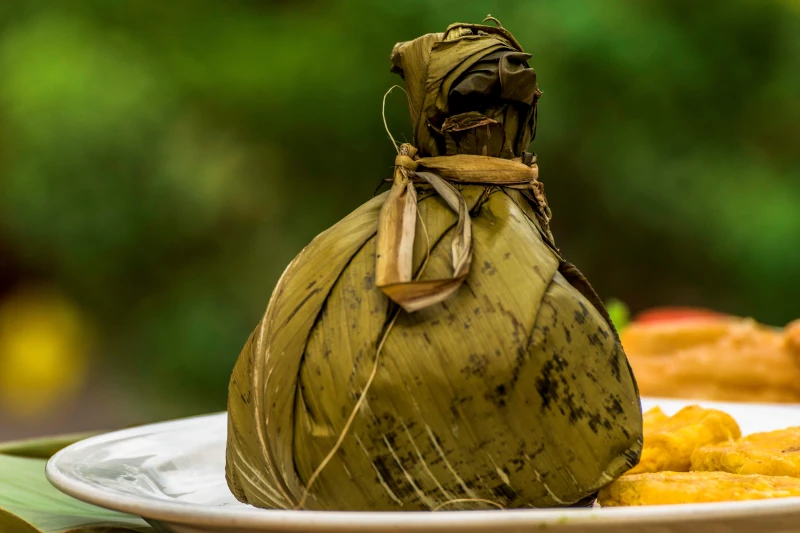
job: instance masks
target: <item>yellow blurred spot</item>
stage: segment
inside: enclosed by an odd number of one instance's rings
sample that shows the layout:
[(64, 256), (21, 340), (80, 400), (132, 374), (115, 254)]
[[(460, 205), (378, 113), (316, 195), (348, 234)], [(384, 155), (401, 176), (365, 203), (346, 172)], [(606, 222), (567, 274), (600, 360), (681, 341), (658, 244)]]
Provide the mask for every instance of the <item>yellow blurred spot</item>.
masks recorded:
[(48, 413), (61, 402), (74, 394), (85, 382), (88, 364), (89, 330), (79, 310), (71, 302), (54, 291), (38, 288), (28, 288), (14, 293), (0, 302), (0, 408), (9, 413), (20, 416), (35, 417)]

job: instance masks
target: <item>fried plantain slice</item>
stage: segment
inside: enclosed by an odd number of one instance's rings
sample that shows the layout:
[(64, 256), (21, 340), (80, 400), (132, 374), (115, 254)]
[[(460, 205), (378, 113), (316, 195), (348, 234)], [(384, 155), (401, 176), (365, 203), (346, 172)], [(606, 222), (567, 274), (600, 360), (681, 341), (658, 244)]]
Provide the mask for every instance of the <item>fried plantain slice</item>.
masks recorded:
[(784, 476), (741, 475), (723, 472), (658, 472), (624, 476), (600, 491), (597, 502), (603, 507), (657, 505), (699, 503), (762, 499), (800, 496), (800, 479)]
[(691, 469), (695, 471), (721, 471), (739, 474), (759, 474), (763, 475), (800, 477), (800, 427), (792, 427), (780, 430), (752, 434), (733, 442), (701, 447), (694, 452), (691, 459)]
[(630, 475), (651, 472), (669, 471), (686, 472), (690, 470), (692, 453), (702, 446), (735, 440), (741, 436), (740, 428), (734, 419), (727, 413), (713, 409), (705, 409), (695, 404), (682, 409), (669, 418), (657, 407), (645, 413), (643, 418), (644, 445), (639, 464), (624, 475)]

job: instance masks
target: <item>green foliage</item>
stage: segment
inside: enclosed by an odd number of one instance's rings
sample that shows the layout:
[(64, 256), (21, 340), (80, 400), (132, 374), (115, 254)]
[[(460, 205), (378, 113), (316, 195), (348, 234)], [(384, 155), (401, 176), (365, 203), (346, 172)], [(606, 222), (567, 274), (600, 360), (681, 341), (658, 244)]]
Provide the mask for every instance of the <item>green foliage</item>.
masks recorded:
[(610, 318), (615, 328), (619, 332), (621, 331), (626, 327), (630, 321), (630, 311), (625, 303), (617, 299), (610, 299), (605, 305)]
[(69, 445), (94, 435), (96, 433), (81, 433), (77, 434), (69, 434), (16, 441), (4, 442), (0, 443), (0, 455), (39, 459), (48, 459), (57, 452)]
[[(102, 355), (135, 385), (161, 391), (165, 385), (194, 412), (223, 407), (229, 371), (285, 265), (311, 238), (369, 198), (381, 179), (389, 176), (394, 155), (383, 128), (379, 105), (385, 90), (400, 80), (389, 72), (392, 45), (457, 21), (479, 22), (488, 12), (500, 19), (531, 54), (542, 91), (535, 149), (554, 216), (553, 231), (566, 257), (580, 267), (601, 294), (616, 294), (635, 310), (654, 305), (699, 305), (782, 324), (798, 316), (800, 256), (800, 150), (800, 8), (789, 0), (711, 2), (614, 0), (385, 2), (376, 0), (321, 2), (114, 2), (87, 0), (59, 3), (16, 0), (0, 6), (0, 245), (21, 276), (55, 280), (95, 315), (103, 331)], [(386, 118), (396, 139), (409, 139), (408, 114), (401, 94), (390, 96)]]
[(0, 450), (0, 531), (7, 533), (148, 533), (153, 531), (143, 520), (132, 516), (104, 509), (78, 501), (60, 492), (47, 481), (44, 473), (46, 458), (33, 458), (45, 450), (59, 448), (67, 444), (64, 438), (58, 437), (49, 443), (43, 439), (28, 443), (17, 443), (15, 450), (20, 456), (6, 455)]

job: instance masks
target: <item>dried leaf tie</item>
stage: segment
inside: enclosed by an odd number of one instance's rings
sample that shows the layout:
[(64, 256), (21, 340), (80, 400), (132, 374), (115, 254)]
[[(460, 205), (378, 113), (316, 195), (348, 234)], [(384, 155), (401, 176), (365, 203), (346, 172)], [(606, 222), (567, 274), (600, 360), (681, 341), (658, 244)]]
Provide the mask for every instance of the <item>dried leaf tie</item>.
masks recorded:
[[(542, 208), (547, 209), (537, 180), (538, 170), (534, 157), (527, 156), (528, 164), (523, 163), (523, 158), (508, 159), (468, 154), (419, 158), (415, 147), (403, 143), (396, 158), (392, 188), (380, 212), (378, 223), (376, 278), (377, 286), (391, 299), (409, 313), (445, 300), (459, 288), (469, 273), (473, 252), (471, 219), (465, 199), (453, 183), (511, 187), (530, 190), (537, 199), (541, 197)], [(451, 244), (452, 275), (446, 278), (429, 280), (412, 280), (413, 256), (417, 210), (417, 193), (415, 184), (428, 184), (458, 216)]]

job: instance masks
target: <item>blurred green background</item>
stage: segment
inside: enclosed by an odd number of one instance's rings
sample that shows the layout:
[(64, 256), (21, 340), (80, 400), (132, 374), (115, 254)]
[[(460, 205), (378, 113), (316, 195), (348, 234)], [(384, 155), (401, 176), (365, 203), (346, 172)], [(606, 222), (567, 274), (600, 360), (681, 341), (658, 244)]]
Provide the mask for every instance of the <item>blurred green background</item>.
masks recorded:
[[(381, 122), (381, 97), (399, 78), (389, 73), (392, 45), (458, 22), (479, 22), (489, 13), (499, 18), (531, 54), (542, 92), (535, 150), (554, 216), (553, 229), (564, 254), (584, 271), (604, 299), (619, 297), (635, 311), (658, 305), (699, 305), (743, 315), (780, 326), (800, 315), (800, 3), (796, 0), (667, 0), (383, 1), (72, 1), (6, 0), (0, 3), (0, 439), (67, 430), (103, 428), (224, 409), (228, 376), (242, 345), (259, 319), (282, 268), (313, 237), (370, 197), (381, 179), (390, 176), (394, 153)], [(396, 138), (408, 137), (409, 121), (401, 92), (390, 95), (386, 117)]]

